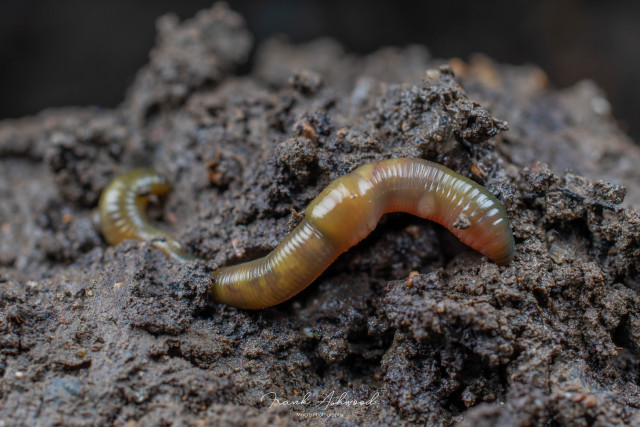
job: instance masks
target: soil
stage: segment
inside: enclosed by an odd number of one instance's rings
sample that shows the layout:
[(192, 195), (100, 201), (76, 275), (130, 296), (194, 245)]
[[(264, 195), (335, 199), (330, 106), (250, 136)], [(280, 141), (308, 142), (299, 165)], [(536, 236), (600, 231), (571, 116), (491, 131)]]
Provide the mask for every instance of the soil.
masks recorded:
[[(640, 213), (632, 207), (640, 205), (640, 151), (617, 127), (604, 94), (589, 81), (561, 91), (550, 88), (543, 71), (533, 66), (503, 66), (479, 55), (469, 61), (436, 59), (422, 46), (382, 49), (367, 56), (350, 55), (335, 41), (324, 39), (296, 46), (279, 37), (255, 48), (242, 18), (220, 3), (181, 23), (172, 15), (159, 20), (157, 43), (118, 109), (73, 108), (44, 111), (36, 116), (0, 122), (0, 397), (0, 425), (262, 425), (333, 424), (592, 425), (640, 425)], [(285, 304), (258, 311), (245, 311), (213, 303), (206, 297), (212, 269), (265, 255), (288, 233), (307, 204), (332, 180), (369, 161), (404, 156), (439, 162), (481, 183), (503, 201), (516, 238), (516, 260), (501, 268), (463, 245), (437, 224), (404, 214), (387, 215), (369, 237), (341, 257), (309, 288)], [(143, 241), (107, 246), (93, 225), (99, 193), (115, 175), (139, 166), (151, 166), (169, 176), (175, 192), (151, 214), (202, 261), (177, 264)]]

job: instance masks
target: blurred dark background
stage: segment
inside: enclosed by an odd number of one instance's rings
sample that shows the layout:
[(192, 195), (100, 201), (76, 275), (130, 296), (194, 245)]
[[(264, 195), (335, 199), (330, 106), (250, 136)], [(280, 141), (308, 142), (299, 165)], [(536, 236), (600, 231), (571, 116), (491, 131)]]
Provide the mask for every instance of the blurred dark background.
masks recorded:
[[(382, 46), (417, 43), (426, 45), (434, 56), (445, 58), (457, 56), (466, 59), (472, 52), (482, 52), (500, 62), (516, 64), (535, 63), (545, 70), (556, 87), (565, 87), (585, 78), (592, 78), (606, 91), (620, 124), (636, 141), (640, 141), (640, 125), (635, 119), (640, 103), (640, 1), (599, 1), (553, 0), (518, 2), (504, 0), (468, 1), (328, 1), (230, 0), (230, 6), (244, 16), (257, 42), (276, 33), (288, 34), (293, 41), (305, 41), (321, 36), (332, 36), (342, 42), (348, 50), (358, 53), (368, 53)], [(174, 11), (182, 20), (213, 3), (209, 0), (120, 0), (104, 1), (82, 0), (1, 0), (0, 5), (0, 119), (33, 114), (46, 107), (77, 105), (115, 106), (121, 101), (136, 72), (145, 62), (154, 40), (156, 18), (163, 14)]]

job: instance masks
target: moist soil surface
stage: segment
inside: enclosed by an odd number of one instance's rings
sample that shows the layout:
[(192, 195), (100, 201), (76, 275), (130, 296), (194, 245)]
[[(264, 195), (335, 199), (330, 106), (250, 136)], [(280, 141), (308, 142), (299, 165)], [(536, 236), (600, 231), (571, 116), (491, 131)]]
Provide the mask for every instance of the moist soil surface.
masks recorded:
[[(639, 150), (618, 128), (604, 94), (588, 80), (563, 91), (550, 88), (543, 71), (534, 66), (506, 66), (479, 55), (468, 60), (432, 58), (425, 47), (385, 48), (366, 56), (349, 55), (336, 41), (324, 39), (297, 46), (280, 37), (255, 47), (242, 18), (220, 3), (182, 23), (170, 15), (159, 20), (157, 43), (118, 109), (73, 108), (44, 111), (36, 116), (0, 122), (0, 425), (211, 425), (320, 424), (605, 425), (640, 425), (640, 229)], [(502, 268), (460, 243), (440, 225), (405, 214), (387, 214), (370, 236), (339, 258), (317, 281), (291, 300), (270, 309), (246, 311), (210, 302), (207, 291), (213, 269), (265, 256), (295, 225), (307, 205), (329, 182), (363, 164), (393, 157), (422, 158), (441, 163), (485, 186), (503, 202), (515, 235), (516, 253), (513, 263)], [(177, 264), (147, 242), (128, 241), (109, 247), (95, 228), (96, 204), (102, 190), (116, 175), (140, 166), (152, 167), (169, 177), (175, 190), (148, 213), (200, 260)]]

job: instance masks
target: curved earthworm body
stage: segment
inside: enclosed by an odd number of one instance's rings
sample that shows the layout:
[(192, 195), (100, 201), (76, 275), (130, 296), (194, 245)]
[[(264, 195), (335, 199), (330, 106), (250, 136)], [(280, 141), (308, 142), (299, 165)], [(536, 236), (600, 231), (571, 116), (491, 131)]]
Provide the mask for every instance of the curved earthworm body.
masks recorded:
[(187, 261), (195, 258), (185, 253), (180, 243), (164, 231), (152, 225), (146, 218), (146, 209), (151, 195), (164, 196), (172, 189), (168, 179), (151, 169), (135, 169), (116, 178), (107, 186), (101, 195), (99, 202), (100, 226), (103, 235), (109, 244), (115, 245), (126, 239), (139, 240), (150, 240), (154, 246), (160, 249), (169, 257), (181, 261)]
[[(216, 301), (241, 308), (256, 309), (275, 305), (287, 300), (308, 286), (341, 254), (367, 236), (376, 226), (382, 215), (389, 212), (402, 211), (435, 221), (446, 227), (464, 243), (482, 253), (498, 264), (508, 264), (514, 256), (514, 240), (504, 208), (494, 196), (481, 186), (443, 166), (423, 160), (402, 158), (380, 161), (365, 165), (334, 181), (311, 202), (302, 221), (274, 250), (264, 257), (238, 265), (221, 268), (214, 273), (211, 294)], [(103, 194), (100, 205), (103, 232), (110, 243), (114, 244), (125, 238), (148, 239), (131, 231), (124, 233), (118, 229), (135, 230), (138, 223), (150, 228), (143, 215), (145, 203), (116, 203), (117, 196), (108, 197)], [(122, 206), (128, 213), (117, 216), (121, 221), (116, 225), (111, 219), (118, 215), (103, 213), (102, 199), (109, 199), (105, 206)], [(175, 242), (179, 251), (177, 255), (171, 252), (171, 244), (161, 248), (168, 255), (181, 260), (188, 259), (176, 241), (163, 234), (165, 242)], [(144, 173), (140, 172), (137, 178), (142, 179)]]

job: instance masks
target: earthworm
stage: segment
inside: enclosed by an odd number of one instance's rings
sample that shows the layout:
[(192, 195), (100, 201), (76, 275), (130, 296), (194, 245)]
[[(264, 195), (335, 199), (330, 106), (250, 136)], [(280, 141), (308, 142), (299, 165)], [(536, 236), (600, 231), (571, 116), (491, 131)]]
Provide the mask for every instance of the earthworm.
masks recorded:
[[(506, 213), (500, 202), (486, 189), (467, 178), (441, 165), (420, 159), (397, 158), (367, 164), (331, 182), (307, 207), (304, 218), (270, 253), (261, 258), (234, 266), (222, 267), (213, 273), (211, 295), (215, 301), (246, 309), (264, 308), (284, 302), (311, 284), (338, 256), (363, 239), (374, 229), (383, 214), (398, 211), (410, 213), (439, 223), (447, 228), (464, 243), (501, 265), (509, 264), (514, 255), (514, 240)], [(110, 243), (115, 244), (126, 238), (145, 240), (151, 237), (160, 237), (159, 246), (167, 255), (180, 260), (191, 259), (174, 239), (150, 226), (144, 215), (145, 202), (138, 202), (135, 187), (154, 192), (158, 189), (164, 192), (169, 184), (152, 170), (133, 171), (117, 179), (104, 191), (100, 206), (103, 233)]]
[(169, 257), (181, 261), (186, 261), (195, 259), (184, 251), (181, 244), (164, 231), (152, 225), (146, 217), (146, 208), (152, 195), (161, 197), (169, 193), (171, 186), (167, 178), (151, 169), (141, 168), (130, 171), (115, 178), (105, 189), (102, 193), (99, 202), (100, 226), (103, 235), (107, 242), (114, 245), (128, 239), (145, 241), (150, 240), (154, 246), (160, 249)]

